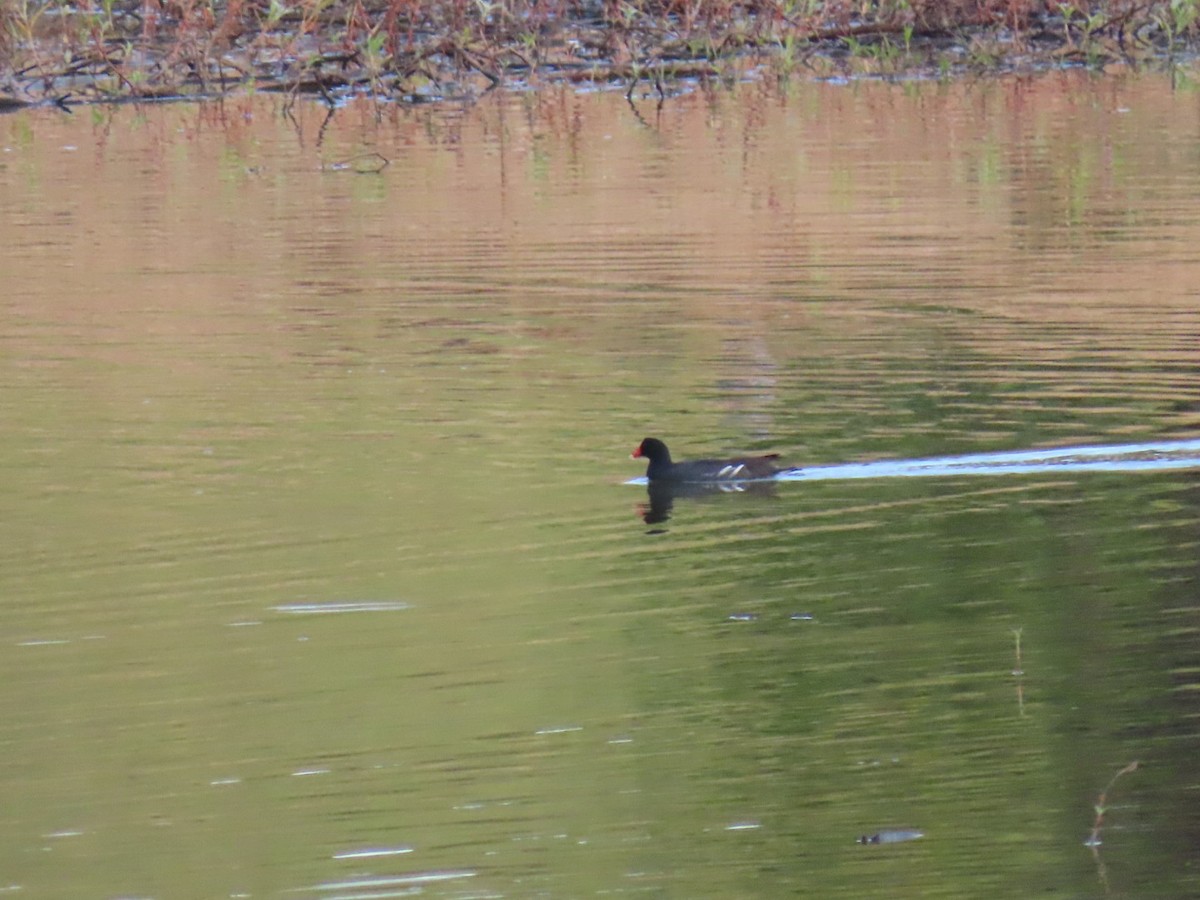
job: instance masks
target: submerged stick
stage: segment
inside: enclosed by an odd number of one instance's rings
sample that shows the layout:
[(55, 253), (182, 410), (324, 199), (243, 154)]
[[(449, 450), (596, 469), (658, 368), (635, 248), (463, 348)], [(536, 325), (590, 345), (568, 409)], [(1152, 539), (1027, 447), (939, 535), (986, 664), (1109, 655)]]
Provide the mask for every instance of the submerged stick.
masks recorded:
[(1024, 674), (1021, 661), (1021, 638), (1023, 629), (1019, 627), (1011, 630), (1015, 641), (1015, 663), (1012, 674), (1017, 680), (1016, 684), (1019, 714), (1025, 716), (1023, 684), (1022, 678)]
[(1096, 814), (1092, 830), (1088, 838), (1084, 843), (1091, 851), (1098, 867), (1098, 878), (1107, 889), (1108, 885), (1106, 866), (1100, 857), (1099, 848), (1102, 843), (1100, 835), (1108, 808), (1108, 795), (1121, 777), (1138, 769), (1140, 763), (1135, 760), (1116, 773), (1101, 792), (1094, 807)]
[(1138, 769), (1140, 763), (1135, 760), (1117, 772), (1101, 792), (1094, 808), (1096, 816), (1091, 833), (1084, 846), (1097, 847), (1101, 844), (1100, 834), (1108, 807), (1108, 794), (1113, 788), (1119, 778)]

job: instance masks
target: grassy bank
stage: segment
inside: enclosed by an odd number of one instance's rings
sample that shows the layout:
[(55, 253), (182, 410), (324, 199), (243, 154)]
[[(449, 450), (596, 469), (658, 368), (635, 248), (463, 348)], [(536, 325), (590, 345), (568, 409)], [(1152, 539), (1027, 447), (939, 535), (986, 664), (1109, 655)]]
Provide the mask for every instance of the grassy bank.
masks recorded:
[(1080, 65), (1102, 68), (1170, 65), (1193, 54), (1199, 35), (1200, 0), (1066, 0), (762, 0), (756, 3), (725, 0), (594, 0), (590, 3), (567, 0), (300, 0), (87, 0), (81, 3), (0, 0), (0, 108), (33, 102), (217, 95), (243, 89), (317, 93), (332, 99), (351, 91), (412, 103), (475, 95), (494, 86), (550, 80), (596, 81), (667, 97), (681, 78), (740, 78), (748, 71), (780, 77), (952, 77), (966, 73)]

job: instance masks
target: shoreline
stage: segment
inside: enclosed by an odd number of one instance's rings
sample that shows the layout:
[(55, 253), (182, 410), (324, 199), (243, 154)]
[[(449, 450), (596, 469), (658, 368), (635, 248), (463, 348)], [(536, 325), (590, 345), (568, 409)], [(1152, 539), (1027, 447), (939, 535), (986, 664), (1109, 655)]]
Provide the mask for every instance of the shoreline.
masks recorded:
[(1039, 12), (1027, 4), (879, 3), (867, 18), (835, 1), (798, 15), (795, 4), (770, 2), (741, 7), (701, 0), (682, 18), (678, 4), (536, 2), (532, 0), (473, 4), (387, 1), (376, 6), (312, 0), (290, 5), (242, 0), (186, 6), (113, 0), (90, 11), (54, 1), (36, 9), (17, 3), (0, 9), (0, 113), (30, 107), (137, 101), (210, 100), (252, 90), (320, 97), (332, 104), (357, 96), (410, 104), (473, 99), (493, 89), (534, 87), (542, 83), (590, 83), (662, 101), (695, 81), (732, 82), (754, 78), (817, 80), (943, 80), (1080, 68), (1098, 72), (1169, 71), (1190, 77), (1200, 38), (1200, 0), (1117, 5), (1044, 4)]

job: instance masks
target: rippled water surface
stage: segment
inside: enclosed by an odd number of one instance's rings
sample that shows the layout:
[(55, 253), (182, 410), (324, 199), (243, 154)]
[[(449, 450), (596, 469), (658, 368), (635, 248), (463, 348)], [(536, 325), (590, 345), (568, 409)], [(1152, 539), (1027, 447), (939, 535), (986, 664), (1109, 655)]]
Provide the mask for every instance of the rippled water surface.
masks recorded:
[[(260, 96), (223, 105), (25, 112), (0, 118), (0, 476), (5, 504), (0, 529), (0, 892), (32, 897), (789, 897), (1182, 897), (1200, 894), (1198, 468), (1168, 466), (894, 473), (913, 460), (1077, 451), (1080, 447), (1196, 444), (1200, 423), (1200, 106), (1165, 80), (1058, 74), (964, 84), (737, 86), (630, 104), (618, 92), (495, 94), (474, 107), (325, 108)], [(777, 451), (794, 467), (878, 465), (867, 478), (818, 478), (667, 498), (648, 495), (628, 454), (646, 434), (666, 438), (678, 457)]]

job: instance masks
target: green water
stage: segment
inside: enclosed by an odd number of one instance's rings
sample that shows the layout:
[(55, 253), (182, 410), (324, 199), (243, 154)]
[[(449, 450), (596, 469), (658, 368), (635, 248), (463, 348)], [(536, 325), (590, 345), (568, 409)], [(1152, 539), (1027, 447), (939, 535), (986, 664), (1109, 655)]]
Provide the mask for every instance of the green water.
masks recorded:
[[(1157, 81), (1046, 80), (978, 86), (802, 86), (780, 96), (757, 86), (680, 98), (657, 118), (633, 116), (621, 95), (497, 96), (471, 110), (343, 110), (323, 132), (317, 106), (290, 123), (268, 97), (221, 110), (174, 106), (1, 118), (0, 479), (0, 738), (9, 765), (0, 779), (0, 888), (27, 897), (578, 897), (617, 893), (678, 897), (1183, 897), (1197, 893), (1197, 473), (1057, 474), (780, 484), (774, 492), (679, 499), (668, 522), (646, 526), (630, 451), (646, 433), (668, 438), (678, 457), (775, 449), (794, 465), (1192, 436), (1199, 422), (1194, 247), (1200, 213), (1194, 103)], [(321, 166), (369, 148), (393, 159), (381, 176), (336, 175)], [(1098, 849), (1086, 848), (1100, 791), (1133, 760), (1111, 788)], [(855, 841), (885, 829), (921, 830), (921, 839), (873, 846)]]

